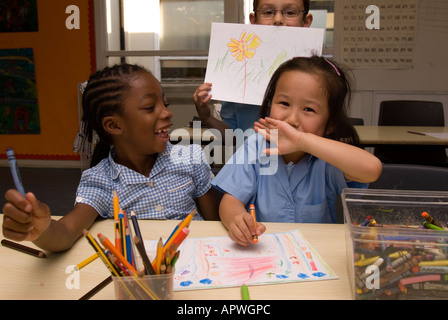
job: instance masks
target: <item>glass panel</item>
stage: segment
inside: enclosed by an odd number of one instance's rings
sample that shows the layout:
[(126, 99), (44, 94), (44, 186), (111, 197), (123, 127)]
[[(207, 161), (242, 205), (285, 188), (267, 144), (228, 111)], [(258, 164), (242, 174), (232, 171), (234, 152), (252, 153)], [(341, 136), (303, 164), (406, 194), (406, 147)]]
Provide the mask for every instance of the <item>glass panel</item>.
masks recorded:
[[(224, 22), (224, 3), (228, 0), (104, 0), (106, 4), (107, 28), (107, 51), (114, 51), (179, 50), (208, 50), (211, 24), (213, 22)], [(156, 77), (163, 82), (202, 82), (205, 75), (206, 65), (206, 57), (128, 57), (123, 58), (113, 57), (108, 58), (110, 64), (121, 63), (125, 62), (142, 64), (153, 72)], [(312, 27), (326, 27), (325, 48), (324, 53), (331, 53), (333, 45), (334, 15), (334, 0), (311, 0), (311, 9), (315, 17)], [(245, 20), (252, 11), (253, 0), (244, 0)], [(318, 13), (322, 13), (321, 24), (318, 24)]]
[(208, 50), (209, 45), (211, 24), (213, 22), (224, 22), (224, 0), (192, 0), (188, 1), (172, 0), (161, 0), (161, 21), (160, 50)]
[(310, 11), (313, 15), (313, 22), (311, 27), (326, 28), (324, 39), (324, 48), (333, 48), (334, 26), (334, 0), (311, 0), (310, 5)]
[(161, 76), (162, 80), (167, 81), (177, 81), (186, 80), (190, 82), (195, 81), (202, 82), (205, 77), (205, 75), (207, 64), (207, 60), (193, 60), (167, 59), (161, 58), (160, 64), (161, 66)]

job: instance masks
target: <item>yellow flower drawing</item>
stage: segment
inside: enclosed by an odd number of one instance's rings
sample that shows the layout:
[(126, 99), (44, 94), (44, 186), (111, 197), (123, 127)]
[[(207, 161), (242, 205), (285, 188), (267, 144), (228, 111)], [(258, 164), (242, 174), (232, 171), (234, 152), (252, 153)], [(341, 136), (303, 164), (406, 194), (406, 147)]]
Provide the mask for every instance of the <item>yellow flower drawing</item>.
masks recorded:
[(233, 57), (236, 57), (236, 61), (244, 61), (244, 84), (243, 101), (245, 96), (246, 90), (246, 58), (248, 59), (252, 58), (255, 54), (255, 49), (259, 47), (261, 43), (261, 41), (259, 37), (253, 33), (248, 34), (245, 30), (241, 35), (240, 40), (237, 40), (231, 37), (231, 41), (226, 45), (229, 47)]
[(247, 32), (245, 30), (241, 36), (239, 41), (231, 37), (231, 41), (227, 45), (230, 49), (230, 51), (237, 61), (241, 61), (246, 58), (251, 58), (255, 55), (255, 50), (261, 43), (260, 38), (253, 33), (249, 33), (246, 37)]

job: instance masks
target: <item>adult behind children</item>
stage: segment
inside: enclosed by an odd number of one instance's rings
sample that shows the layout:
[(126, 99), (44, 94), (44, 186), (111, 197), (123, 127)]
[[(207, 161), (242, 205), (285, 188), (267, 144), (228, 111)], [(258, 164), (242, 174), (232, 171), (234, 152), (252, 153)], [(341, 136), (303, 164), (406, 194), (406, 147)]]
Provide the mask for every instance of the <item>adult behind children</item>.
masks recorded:
[[(367, 187), (368, 183), (377, 180), (382, 170), (382, 164), (374, 155), (358, 147), (359, 139), (356, 132), (347, 115), (350, 92), (350, 86), (346, 73), (333, 62), (317, 55), (309, 58), (302, 57), (292, 59), (282, 64), (272, 76), (263, 99), (260, 122), (255, 125), (257, 133), (249, 137), (217, 175), (212, 184), (225, 193), (220, 204), (220, 218), (228, 230), (230, 238), (243, 246), (252, 243), (252, 235), (261, 235), (265, 230), (264, 222), (329, 223), (336, 223), (335, 202), (337, 197), (346, 187)], [(248, 214), (250, 203), (255, 205), (258, 225), (256, 229), (250, 214)], [(277, 142), (277, 146), (271, 146), (264, 138), (273, 139), (271, 143)]]
[(29, 192), (24, 197), (15, 189), (8, 190), (5, 194), (7, 202), (3, 208), (4, 215), (3, 232), (5, 237), (18, 241), (27, 240), (46, 250), (53, 251), (61, 251), (69, 249), (82, 234), (84, 229), (88, 229), (97, 217), (110, 218), (114, 216), (113, 205), (113, 192), (117, 191), (120, 207), (130, 214), (130, 210), (134, 211), (138, 218), (153, 219), (183, 219), (192, 211), (197, 208), (200, 214), (195, 218), (213, 220), (218, 220), (217, 203), (211, 185), (211, 171), (200, 146), (172, 146), (169, 142), (172, 112), (167, 108), (167, 101), (157, 80), (149, 71), (136, 65), (122, 64), (99, 71), (90, 77), (82, 96), (83, 120), (76, 144), (77, 148), (90, 153), (94, 132), (99, 136), (91, 162), (91, 168), (84, 171), (77, 191), (74, 209), (59, 220), (52, 220), (49, 207), (36, 199), (33, 193)]
[[(229, 102), (223, 101), (220, 113), (222, 120), (218, 119), (211, 114), (209, 103), (212, 97), (210, 93), (212, 87), (212, 83), (204, 83), (198, 87), (194, 94), (194, 102), (201, 122), (209, 128), (219, 129), (222, 137), (225, 137), (225, 129), (240, 129), (244, 131), (253, 128), (254, 122), (259, 120), (260, 106), (248, 104)], [(308, 27), (312, 24), (313, 16), (309, 14), (310, 0), (254, 0), (253, 3), (254, 12), (249, 16), (251, 24), (299, 27)]]

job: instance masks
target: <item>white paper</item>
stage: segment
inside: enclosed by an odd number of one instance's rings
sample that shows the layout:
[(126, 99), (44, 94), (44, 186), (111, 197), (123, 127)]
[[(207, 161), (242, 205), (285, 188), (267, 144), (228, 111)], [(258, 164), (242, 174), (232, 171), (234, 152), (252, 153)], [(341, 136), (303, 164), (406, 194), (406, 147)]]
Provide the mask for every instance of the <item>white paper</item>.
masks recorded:
[(424, 132), (425, 135), (440, 139), (448, 139), (448, 132), (442, 132), (438, 133), (432, 132)]
[[(324, 35), (324, 30), (315, 28), (287, 27), (220, 23), (212, 23), (208, 61), (205, 82), (211, 82), (213, 86), (211, 94), (215, 100), (261, 105), (266, 88), (273, 73), (283, 62), (297, 56), (321, 55)], [(231, 49), (237, 49), (233, 55)], [(237, 59), (240, 53), (241, 60)], [(241, 44), (241, 47), (236, 47)]]
[[(259, 237), (259, 243), (245, 247), (237, 245), (228, 236), (199, 238), (186, 238), (179, 248), (181, 254), (175, 266), (174, 285), (174, 291), (217, 288), (239, 286), (243, 284), (252, 285), (257, 285), (337, 279), (338, 277), (330, 267), (312, 247), (298, 229), (286, 232), (272, 233), (266, 233)], [(151, 257), (151, 252), (155, 252), (157, 240), (146, 240), (145, 245)]]

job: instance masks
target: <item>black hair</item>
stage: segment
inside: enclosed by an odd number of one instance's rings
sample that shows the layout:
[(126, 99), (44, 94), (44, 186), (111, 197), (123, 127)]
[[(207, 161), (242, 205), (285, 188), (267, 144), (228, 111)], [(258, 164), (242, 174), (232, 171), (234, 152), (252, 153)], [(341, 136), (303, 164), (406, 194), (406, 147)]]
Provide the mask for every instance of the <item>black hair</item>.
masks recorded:
[[(289, 71), (301, 71), (310, 74), (314, 74), (320, 77), (324, 89), (327, 96), (329, 111), (329, 118), (325, 137), (336, 140), (339, 140), (359, 147), (359, 137), (348, 116), (348, 108), (350, 104), (351, 94), (351, 81), (348, 76), (348, 72), (343, 70), (336, 62), (323, 57), (314, 55), (310, 57), (297, 57), (285, 62), (276, 70), (271, 78), (267, 88), (265, 94), (260, 111), (260, 119), (269, 115), (271, 104), (276, 88), (277, 83), (282, 74)], [(298, 88), (301, 84), (297, 84)]]
[(119, 64), (111, 67), (107, 67), (91, 75), (82, 96), (82, 105), (83, 115), (82, 120), (86, 125), (86, 133), (88, 141), (92, 143), (93, 131), (97, 133), (99, 140), (95, 147), (90, 165), (92, 167), (108, 156), (112, 142), (110, 136), (104, 129), (102, 122), (103, 118), (110, 115), (122, 113), (122, 102), (130, 88), (130, 80), (139, 72), (150, 72), (141, 66), (130, 64)]

